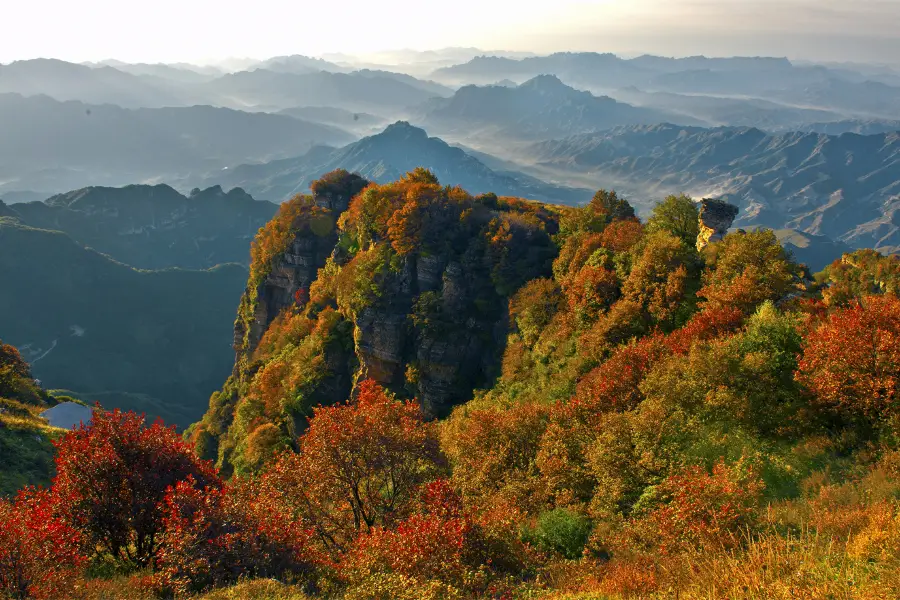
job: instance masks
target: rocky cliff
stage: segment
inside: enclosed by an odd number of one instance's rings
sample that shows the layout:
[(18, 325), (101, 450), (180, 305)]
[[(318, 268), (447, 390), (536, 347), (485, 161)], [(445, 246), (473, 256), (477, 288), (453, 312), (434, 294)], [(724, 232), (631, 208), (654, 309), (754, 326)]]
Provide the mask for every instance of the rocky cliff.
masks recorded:
[(440, 186), (432, 173), (419, 169), (394, 183), (376, 186), (344, 171), (333, 172), (312, 184), (312, 195), (298, 197), (282, 206), (278, 216), (261, 231), (253, 246), (250, 278), (235, 325), (236, 362), (233, 374), (220, 393), (213, 394), (208, 414), (189, 433), (204, 454), (227, 469), (252, 471), (279, 448), (290, 446), (315, 405), (346, 401), (361, 380), (374, 379), (401, 397), (417, 399), (427, 416), (445, 416), (453, 406), (471, 398), (473, 388), (488, 387), (497, 376), (507, 332), (509, 295), (530, 279), (549, 275), (556, 248), (550, 237), (558, 230), (558, 217), (544, 205), (489, 195), (473, 197), (461, 189)]
[(704, 199), (700, 201), (699, 220), (699, 234), (697, 240), (697, 250), (701, 251), (712, 242), (721, 241), (739, 213), (739, 208), (721, 200), (711, 199)]

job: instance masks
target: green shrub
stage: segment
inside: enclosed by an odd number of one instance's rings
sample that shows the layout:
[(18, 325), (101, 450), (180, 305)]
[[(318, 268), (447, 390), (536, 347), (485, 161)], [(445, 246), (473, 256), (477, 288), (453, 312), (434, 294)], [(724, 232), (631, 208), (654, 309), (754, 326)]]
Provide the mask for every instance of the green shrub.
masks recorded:
[(580, 558), (590, 535), (592, 527), (590, 520), (584, 516), (566, 508), (559, 508), (544, 513), (540, 515), (534, 527), (526, 527), (523, 531), (522, 538), (524, 542), (532, 544), (546, 551), (558, 553), (569, 559), (576, 559)]

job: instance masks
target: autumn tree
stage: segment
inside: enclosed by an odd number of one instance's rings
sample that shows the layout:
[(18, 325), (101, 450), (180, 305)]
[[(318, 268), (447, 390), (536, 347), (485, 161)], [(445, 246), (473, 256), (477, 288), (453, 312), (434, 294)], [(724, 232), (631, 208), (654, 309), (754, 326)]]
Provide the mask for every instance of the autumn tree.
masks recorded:
[(690, 312), (693, 293), (696, 288), (696, 277), (697, 267), (694, 253), (677, 238), (664, 230), (646, 236), (641, 250), (636, 257), (630, 273), (622, 288), (623, 297), (641, 306), (649, 319), (668, 328), (672, 328), (687, 318)]
[(589, 204), (589, 208), (594, 215), (604, 217), (608, 222), (616, 220), (630, 219), (635, 217), (635, 211), (628, 201), (624, 198), (619, 197), (616, 191), (609, 191), (602, 189), (597, 191)]
[(696, 203), (688, 196), (681, 194), (677, 196), (673, 195), (667, 196), (663, 201), (655, 205), (646, 226), (648, 231), (666, 231), (678, 238), (688, 247), (694, 247), (699, 233), (699, 212)]
[(750, 314), (766, 300), (777, 301), (792, 289), (799, 270), (797, 265), (793, 263), (771, 230), (762, 230), (752, 232), (727, 234), (721, 242), (709, 245), (705, 250), (706, 267), (702, 280), (703, 286), (697, 295), (705, 299), (711, 306), (733, 306)]
[(876, 428), (885, 425), (896, 431), (900, 422), (900, 347), (900, 300), (892, 295), (866, 297), (862, 302), (834, 312), (806, 338), (797, 376), (798, 380), (813, 392), (819, 404), (850, 421)]
[(437, 475), (442, 462), (437, 443), (429, 425), (424, 422), (416, 402), (399, 402), (370, 379), (360, 384), (357, 396), (349, 404), (316, 408), (307, 430), (299, 440), (299, 453), (286, 453), (263, 476), (262, 493), (276, 497), (281, 506), (310, 523), (322, 544), (330, 550), (344, 550), (359, 533), (380, 526), (388, 525), (408, 515), (418, 485)]
[(44, 490), (27, 489), (20, 491), (14, 500), (0, 499), (0, 596), (13, 599), (36, 598), (61, 598), (71, 595), (73, 585), (85, 560), (80, 551), (81, 535), (57, 515), (48, 493)]
[(526, 344), (533, 345), (561, 307), (563, 298), (560, 288), (556, 282), (547, 278), (541, 278), (530, 281), (517, 292), (510, 302), (510, 314), (519, 332)]
[(53, 484), (54, 501), (67, 522), (83, 536), (90, 552), (109, 556), (131, 566), (144, 567), (152, 565), (159, 548), (163, 514), (162, 503), (168, 488), (190, 477), (202, 485), (215, 485), (218, 480), (212, 464), (201, 460), (194, 454), (192, 446), (178, 435), (173, 427), (165, 427), (160, 420), (147, 427), (142, 416), (132, 413), (108, 412), (94, 410), (91, 422), (74, 430), (57, 442), (56, 475)]
[(0, 339), (0, 398), (8, 398), (29, 403), (40, 403), (44, 394), (34, 382), (29, 365), (21, 356), (18, 350), (13, 346), (4, 343)]

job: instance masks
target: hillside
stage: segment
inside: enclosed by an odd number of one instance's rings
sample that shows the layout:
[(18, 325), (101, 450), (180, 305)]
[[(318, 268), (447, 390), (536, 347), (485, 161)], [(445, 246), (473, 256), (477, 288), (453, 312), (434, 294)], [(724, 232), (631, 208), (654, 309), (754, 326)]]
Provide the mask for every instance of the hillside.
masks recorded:
[(384, 131), (339, 149), (317, 148), (302, 157), (256, 165), (242, 165), (203, 179), (203, 185), (219, 184), (244, 188), (255, 197), (279, 202), (306, 190), (311, 182), (323, 173), (338, 169), (344, 169), (380, 183), (390, 181), (421, 164), (426, 165), (443, 181), (450, 185), (460, 185), (476, 194), (493, 190), (498, 194), (524, 197), (568, 204), (583, 202), (590, 195), (587, 191), (548, 184), (520, 173), (494, 171), (475, 158), (435, 137), (429, 137), (425, 131), (406, 122), (397, 122), (387, 127)]
[(183, 427), (199, 417), (209, 395), (229, 373), (233, 359), (231, 322), (247, 272), (239, 265), (224, 265), (208, 271), (169, 270), (139, 271), (81, 246), (63, 233), (27, 227), (7, 219), (0, 219), (0, 326), (5, 341), (17, 346), (45, 387), (67, 389), (89, 403), (101, 397), (108, 408), (132, 409)]
[(25, 97), (15, 94), (0, 95), (0, 127), (5, 133), (0, 142), (0, 189), (63, 191), (91, 184), (122, 185), (148, 179), (171, 179), (175, 176), (218, 169), (239, 162), (282, 158), (303, 153), (316, 144), (346, 144), (356, 137), (335, 127), (272, 114), (243, 112), (208, 106), (126, 110), (117, 106), (56, 101), (46, 96)]
[[(566, 85), (553, 75), (540, 75), (515, 87), (493, 86), (480, 87), (472, 85), (461, 88), (451, 98), (431, 100), (423, 109), (422, 122), (436, 131), (456, 131), (475, 132), (486, 127), (494, 134), (504, 137), (531, 139), (545, 139), (608, 129), (619, 125), (651, 124), (678, 119), (679, 115), (659, 110), (634, 107), (606, 97), (596, 97), (589, 92), (579, 91)], [(696, 119), (681, 116), (686, 124), (697, 123)]]
[(136, 268), (157, 269), (172, 267), (203, 269), (226, 263), (249, 263), (248, 248), (258, 229), (271, 219), (278, 208), (273, 204), (255, 200), (241, 189), (233, 189), (227, 193), (217, 186), (202, 190), (196, 189), (188, 198), (166, 185), (132, 185), (122, 188), (90, 187), (54, 196), (42, 202), (26, 202), (0, 208), (0, 215), (16, 218), (23, 224), (36, 228), (62, 231), (79, 243)]
[(536, 144), (527, 153), (533, 162), (551, 169), (587, 175), (600, 181), (611, 180), (645, 198), (684, 191), (699, 196), (723, 196), (741, 208), (738, 226), (765, 226), (777, 229), (789, 228), (842, 241), (853, 247), (873, 247), (888, 251), (900, 245), (900, 231), (894, 221), (896, 198), (900, 190), (900, 136), (897, 132), (863, 136), (852, 134), (834, 136), (812, 133), (791, 133), (771, 135), (754, 128), (694, 128), (666, 124), (654, 126), (617, 128), (609, 131)]

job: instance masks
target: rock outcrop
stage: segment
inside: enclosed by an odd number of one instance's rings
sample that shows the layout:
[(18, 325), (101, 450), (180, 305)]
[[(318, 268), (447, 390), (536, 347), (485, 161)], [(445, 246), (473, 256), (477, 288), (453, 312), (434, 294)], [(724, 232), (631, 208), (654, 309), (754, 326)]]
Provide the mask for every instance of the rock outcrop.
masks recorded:
[(701, 251), (713, 242), (720, 241), (728, 231), (740, 211), (737, 207), (721, 200), (711, 199), (704, 199), (700, 201), (699, 220), (699, 233), (696, 244), (697, 250)]

